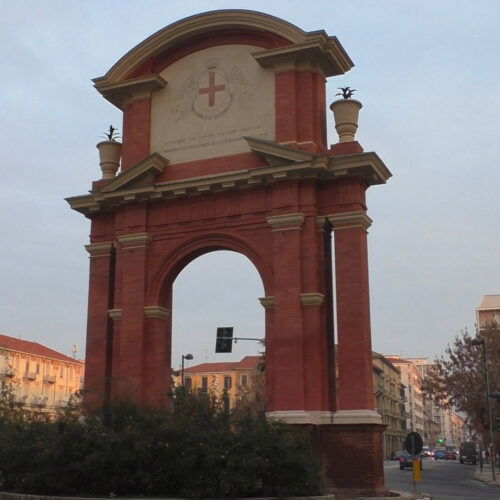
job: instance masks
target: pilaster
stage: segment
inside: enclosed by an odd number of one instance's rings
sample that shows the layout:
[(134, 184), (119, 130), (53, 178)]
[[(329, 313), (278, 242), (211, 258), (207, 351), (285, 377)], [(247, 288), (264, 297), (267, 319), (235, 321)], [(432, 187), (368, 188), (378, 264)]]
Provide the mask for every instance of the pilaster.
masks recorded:
[(114, 247), (113, 242), (109, 241), (86, 245), (85, 247), (90, 257), (90, 267), (86, 354), (86, 367), (85, 388), (87, 392), (86, 405), (99, 407), (109, 398), (109, 385), (111, 374), (111, 365), (113, 334), (113, 325), (107, 311), (113, 307), (114, 277), (115, 268)]
[(335, 262), (338, 342), (339, 394), (339, 410), (374, 410), (371, 337), (370, 324), (367, 237), (367, 229), (372, 221), (363, 211), (353, 211), (326, 216), (333, 228), (335, 241)]

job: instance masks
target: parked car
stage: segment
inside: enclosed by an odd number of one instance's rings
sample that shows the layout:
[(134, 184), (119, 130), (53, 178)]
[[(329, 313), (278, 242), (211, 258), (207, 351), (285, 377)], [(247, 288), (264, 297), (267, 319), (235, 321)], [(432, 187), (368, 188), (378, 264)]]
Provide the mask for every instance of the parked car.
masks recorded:
[(460, 463), (471, 463), (474, 465), (477, 465), (478, 455), (477, 449), (475, 443), (471, 442), (465, 442), (461, 444), (459, 452), (459, 459)]
[[(400, 470), (402, 470), (405, 468), (412, 468), (413, 466), (413, 457), (410, 453), (406, 452), (403, 452), (399, 459), (399, 462)], [(420, 470), (422, 470), (422, 462), (420, 459)]]
[(457, 456), (455, 452), (455, 451), (450, 450), (446, 452), (446, 459), (449, 460), (456, 460)]
[(447, 458), (447, 454), (446, 450), (439, 449), (434, 451), (434, 460), (442, 459), (446, 460)]

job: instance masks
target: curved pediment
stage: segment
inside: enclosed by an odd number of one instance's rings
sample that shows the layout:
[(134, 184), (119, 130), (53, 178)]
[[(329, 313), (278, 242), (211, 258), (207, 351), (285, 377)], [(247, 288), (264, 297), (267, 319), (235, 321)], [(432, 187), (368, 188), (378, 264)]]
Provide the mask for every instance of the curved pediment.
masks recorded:
[[(333, 56), (332, 68), (335, 65), (334, 73), (339, 74), (350, 69), (353, 64), (336, 37), (330, 37), (323, 31), (305, 32), (296, 26), (281, 19), (263, 13), (246, 10), (218, 10), (192, 16), (174, 23), (160, 30), (137, 45), (126, 54), (103, 76), (93, 80), (97, 89), (107, 98), (106, 92), (108, 88), (132, 79), (138, 79), (159, 73), (166, 65), (187, 54), (190, 49), (185, 46), (197, 40), (205, 47), (216, 44), (232, 43), (239, 37), (242, 43), (250, 43), (272, 51), (282, 47), (315, 43), (320, 45)], [(192, 50), (197, 50), (201, 47), (194, 46)]]

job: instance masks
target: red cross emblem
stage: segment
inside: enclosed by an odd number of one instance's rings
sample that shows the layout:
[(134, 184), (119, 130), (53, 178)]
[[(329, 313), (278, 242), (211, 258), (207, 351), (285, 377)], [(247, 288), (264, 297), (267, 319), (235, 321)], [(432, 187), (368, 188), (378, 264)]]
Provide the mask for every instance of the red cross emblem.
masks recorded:
[(208, 86), (198, 90), (198, 94), (201, 95), (208, 94), (208, 103), (209, 107), (214, 107), (215, 103), (216, 92), (224, 91), (226, 88), (225, 84), (221, 84), (217, 85), (215, 83), (215, 71), (209, 71), (208, 75), (209, 77)]

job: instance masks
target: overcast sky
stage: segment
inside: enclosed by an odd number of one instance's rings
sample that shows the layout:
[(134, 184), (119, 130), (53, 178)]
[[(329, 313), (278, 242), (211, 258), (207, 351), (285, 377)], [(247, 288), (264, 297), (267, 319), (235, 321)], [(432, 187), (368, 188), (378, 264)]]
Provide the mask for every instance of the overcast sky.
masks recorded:
[[(358, 139), (366, 151), (376, 151), (394, 175), (386, 185), (372, 187), (368, 194), (368, 211), (374, 221), (369, 237), (373, 349), (381, 352), (434, 358), (465, 327), (474, 329), (475, 309), (484, 294), (500, 293), (499, 129), (500, 91), (500, 2), (496, 0), (460, 0), (240, 1), (135, 1), (20, 0), (2, 3), (0, 21), (0, 264), (1, 278), (0, 333), (39, 342), (69, 355), (74, 343), (84, 357), (88, 275), (88, 257), (82, 245), (88, 243), (89, 221), (71, 210), (63, 198), (86, 192), (100, 173), (95, 145), (111, 122), (121, 129), (121, 113), (94, 90), (90, 79), (104, 74), (125, 52), (153, 33), (176, 20), (211, 9), (247, 8), (278, 16), (308, 31), (322, 29), (338, 38), (356, 65), (344, 76), (329, 80), (327, 102), (333, 102), (337, 87), (348, 85), (359, 90), (355, 96), (363, 102)], [(262, 338), (264, 313), (256, 298), (264, 294), (260, 277), (248, 260), (236, 254), (217, 252), (194, 261), (180, 275), (174, 287), (174, 366), (179, 364), (181, 353), (193, 352), (196, 362), (228, 359), (213, 353), (216, 326), (234, 325), (238, 336)], [(238, 342), (232, 360), (259, 350), (256, 342)], [(329, 143), (338, 140), (330, 121)]]

